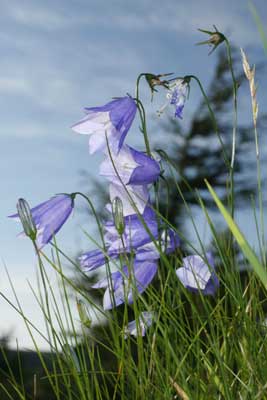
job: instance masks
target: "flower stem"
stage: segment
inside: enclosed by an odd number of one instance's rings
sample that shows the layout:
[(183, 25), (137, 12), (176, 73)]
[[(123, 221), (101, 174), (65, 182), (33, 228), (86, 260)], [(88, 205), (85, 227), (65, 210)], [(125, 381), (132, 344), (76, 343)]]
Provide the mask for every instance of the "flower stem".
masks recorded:
[(139, 87), (141, 78), (147, 75), (147, 73), (140, 73), (137, 78), (136, 83), (136, 88), (135, 95), (136, 99), (140, 100), (139, 99)]
[(233, 104), (234, 110), (233, 123), (232, 146), (232, 151), (230, 169), (230, 199), (231, 215), (233, 218), (234, 214), (234, 164), (235, 160), (236, 142), (237, 120), (237, 82), (234, 73), (233, 67), (233, 63), (230, 44), (227, 38), (225, 36), (225, 40), (227, 52), (228, 62), (233, 83)]
[(261, 241), (261, 257), (263, 265), (266, 266), (266, 262), (265, 241), (264, 222), (263, 201), (262, 191), (261, 176), (260, 157), (259, 153), (258, 138), (257, 127), (256, 122), (255, 120), (254, 126), (255, 146), (256, 152), (257, 172), (257, 181), (258, 191), (259, 201), (260, 221)]
[(220, 143), (222, 149), (224, 161), (226, 166), (229, 167), (230, 167), (230, 165), (225, 148), (223, 141), (219, 132), (219, 130), (215, 115), (211, 107), (210, 102), (201, 82), (197, 76), (191, 75), (187, 77), (190, 78), (194, 79), (197, 83), (203, 96), (205, 102), (208, 108), (213, 124), (214, 129)]
[(144, 136), (144, 138), (146, 149), (148, 156), (151, 156), (151, 152), (149, 142), (146, 124), (146, 119), (145, 110), (143, 105), (139, 97), (139, 89), (140, 81), (143, 76), (148, 75), (145, 73), (141, 73), (138, 77), (136, 83), (136, 96), (135, 100), (137, 101), (137, 105), (140, 117), (141, 123), (141, 130)]
[(103, 233), (102, 226), (93, 204), (89, 198), (89, 197), (84, 194), (81, 192), (74, 192), (70, 195), (74, 197), (77, 195), (79, 195), (85, 199), (89, 205), (92, 211), (97, 223), (99, 232), (101, 237), (102, 243), (105, 250), (105, 245)]

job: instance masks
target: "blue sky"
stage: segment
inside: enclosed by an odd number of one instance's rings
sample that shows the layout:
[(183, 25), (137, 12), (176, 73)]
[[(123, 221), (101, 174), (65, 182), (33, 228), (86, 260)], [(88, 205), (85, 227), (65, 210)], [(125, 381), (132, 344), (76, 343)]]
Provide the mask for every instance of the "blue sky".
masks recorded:
[[(14, 211), (17, 198), (24, 196), (33, 206), (59, 192), (71, 192), (81, 189), (80, 169), (87, 169), (94, 178), (97, 174), (98, 156), (90, 157), (88, 153), (87, 138), (71, 131), (70, 126), (81, 118), (83, 106), (102, 105), (114, 96), (123, 95), (127, 92), (133, 93), (136, 77), (141, 72), (175, 72), (179, 75), (192, 73), (200, 77), (204, 84), (208, 84), (216, 57), (207, 57), (208, 49), (204, 47), (196, 47), (195, 43), (206, 38), (196, 28), (209, 28), (214, 24), (229, 37), (234, 44), (244, 47), (252, 59), (264, 56), (259, 35), (246, 1), (239, 0), (235, 1), (193, 0), (182, 1), (168, 0), (163, 3), (159, 0), (115, 1), (91, 0), (45, 1), (2, 0), (0, 20), (1, 27), (0, 38), (1, 53), (0, 74), (0, 98), (1, 120), (0, 147), (0, 174), (2, 189), (0, 223), (0, 255), (2, 259), (0, 281), (0, 290), (8, 294), (8, 284), (3, 267), (5, 263), (26, 310), (41, 327), (40, 315), (34, 307), (26, 280), (34, 281), (35, 269), (35, 258), (29, 242), (17, 238), (18, 226), (5, 217)], [(78, 213), (59, 236), (59, 242), (70, 255), (81, 249), (86, 249), (87, 244), (82, 236), (80, 224), (89, 230), (93, 221), (84, 221), (84, 217)], [(0, 299), (3, 331), (13, 329), (13, 340), (17, 335), (22, 346), (31, 346), (21, 322), (5, 303)], [(254, 0), (263, 21), (267, 19), (266, 0)], [(190, 116), (190, 109), (198, 102), (198, 97), (191, 94), (190, 103), (184, 119)], [(138, 142), (137, 123), (129, 135), (129, 141)], [(147, 102), (149, 115), (154, 115), (156, 108), (149, 103), (149, 95), (143, 92), (144, 97)]]

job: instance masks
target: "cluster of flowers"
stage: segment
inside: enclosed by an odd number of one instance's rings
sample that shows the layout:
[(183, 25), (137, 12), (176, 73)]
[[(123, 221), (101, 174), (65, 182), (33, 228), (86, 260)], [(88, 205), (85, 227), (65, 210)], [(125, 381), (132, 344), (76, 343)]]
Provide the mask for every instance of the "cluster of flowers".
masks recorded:
[[(125, 138), (131, 126), (136, 114), (138, 102), (128, 95), (120, 98), (116, 98), (102, 107), (85, 108), (85, 117), (72, 127), (78, 133), (90, 135), (89, 144), (89, 150), (91, 154), (97, 151), (103, 152), (105, 158), (100, 167), (100, 175), (108, 180), (110, 201), (107, 207), (110, 217), (104, 224), (104, 240), (103, 249), (96, 249), (82, 254), (79, 258), (80, 266), (88, 271), (92, 271), (104, 265), (110, 261), (117, 262), (116, 270), (112, 272), (107, 267), (106, 276), (92, 286), (97, 289), (104, 288), (103, 309), (108, 310), (125, 303), (131, 304), (137, 296), (141, 294), (152, 281), (157, 272), (160, 255), (173, 253), (180, 243), (179, 238), (175, 232), (163, 225), (160, 219), (155, 212), (150, 201), (149, 186), (158, 180), (161, 172), (160, 161), (157, 157), (139, 151), (125, 144)], [(76, 193), (71, 194), (59, 194), (30, 210), (24, 200), (20, 199), (18, 203), (18, 214), (10, 216), (21, 220), (24, 229), (24, 233), (31, 238), (39, 249), (52, 240), (72, 212)], [(190, 290), (196, 292), (201, 291), (206, 295), (213, 295), (219, 284), (214, 268), (214, 262), (211, 254), (207, 253), (203, 258), (197, 255), (189, 256), (184, 258), (182, 267), (177, 269), (176, 274), (183, 285)], [(187, 93), (188, 83), (180, 79), (169, 83), (167, 94), (168, 104), (175, 105), (175, 116), (181, 118)], [(145, 327), (152, 323), (152, 313), (145, 312), (140, 315), (139, 323), (142, 336), (145, 332)], [(128, 327), (128, 333), (136, 335), (136, 325), (133, 321)]]

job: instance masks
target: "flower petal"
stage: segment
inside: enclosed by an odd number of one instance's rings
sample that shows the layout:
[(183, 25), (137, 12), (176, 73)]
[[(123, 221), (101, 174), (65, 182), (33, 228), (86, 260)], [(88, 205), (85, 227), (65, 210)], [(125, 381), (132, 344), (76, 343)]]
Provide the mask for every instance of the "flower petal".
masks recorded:
[[(80, 121), (72, 126), (73, 130), (79, 133), (92, 135), (93, 136), (90, 140), (89, 144), (90, 150), (90, 154), (100, 150), (105, 152), (106, 146), (106, 138), (108, 138), (108, 142), (112, 149), (118, 152), (122, 146), (126, 135), (132, 123), (136, 113), (137, 107), (135, 102), (130, 96), (126, 96), (114, 100), (104, 105), (105, 106), (85, 108), (86, 116)], [(101, 136), (101, 138), (97, 139), (97, 135)]]
[(111, 203), (115, 197), (119, 197), (122, 201), (123, 205), (123, 212), (124, 216), (132, 215), (137, 213), (137, 209), (140, 214), (143, 214), (145, 208), (149, 198), (149, 194), (147, 186), (144, 185), (140, 186), (133, 186), (128, 185), (127, 188), (120, 185), (111, 184), (109, 188)]
[(211, 253), (207, 253), (206, 257), (209, 263), (209, 265), (206, 264), (205, 260), (198, 255), (194, 255), (183, 258), (183, 267), (176, 270), (176, 274), (179, 279), (184, 286), (188, 289), (197, 293), (200, 289), (205, 295), (214, 295), (219, 285), (219, 281), (217, 276), (214, 271), (214, 262)]
[(141, 312), (141, 313), (138, 319), (138, 325), (136, 320), (129, 322), (127, 326), (124, 330), (124, 336), (125, 340), (129, 335), (136, 337), (140, 335), (140, 336), (144, 337), (146, 333), (146, 330), (152, 325), (154, 317), (154, 313), (145, 311), (146, 312)]
[(108, 286), (105, 292), (103, 302), (103, 308), (107, 310), (122, 304), (127, 300), (129, 304), (133, 302), (135, 297), (138, 293), (141, 294), (147, 287), (153, 279), (157, 271), (157, 262), (153, 261), (134, 261), (134, 266), (130, 275), (127, 267), (124, 267), (124, 277), (123, 275), (115, 281), (117, 282), (111, 290)]

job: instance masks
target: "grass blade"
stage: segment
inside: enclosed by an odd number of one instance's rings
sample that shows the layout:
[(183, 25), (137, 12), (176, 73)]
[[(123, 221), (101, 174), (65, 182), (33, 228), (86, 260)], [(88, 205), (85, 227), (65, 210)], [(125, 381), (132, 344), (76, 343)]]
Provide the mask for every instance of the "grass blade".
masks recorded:
[(250, 263), (256, 273), (265, 287), (267, 288), (267, 274), (265, 269), (259, 260), (254, 251), (250, 246), (244, 236), (235, 222), (220, 200), (215, 192), (206, 180), (205, 181), (206, 185), (216, 204), (224, 218), (228, 226), (240, 247), (243, 253)]

